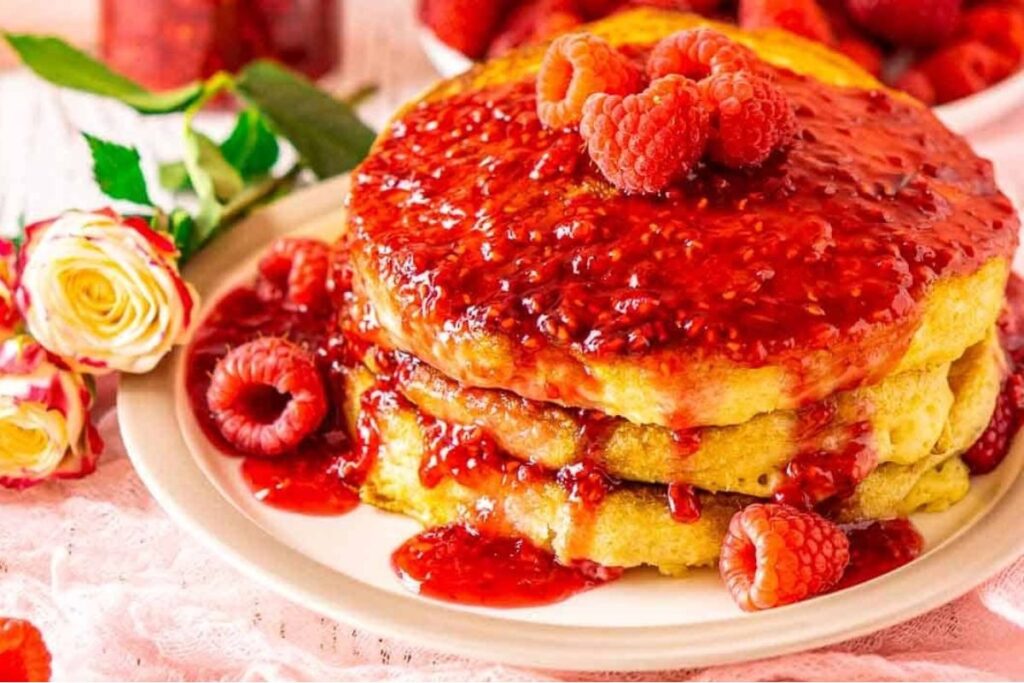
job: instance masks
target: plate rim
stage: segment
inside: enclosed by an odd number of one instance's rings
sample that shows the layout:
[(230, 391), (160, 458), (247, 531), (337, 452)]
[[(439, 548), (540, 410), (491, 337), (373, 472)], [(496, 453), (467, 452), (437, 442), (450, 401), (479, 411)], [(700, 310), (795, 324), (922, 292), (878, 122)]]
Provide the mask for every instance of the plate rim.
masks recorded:
[[(518, 666), (567, 671), (643, 671), (733, 663), (810, 649), (854, 638), (899, 623), (959, 597), (1024, 555), (1024, 536), (1010, 533), (1024, 515), (1024, 475), (1009, 483), (998, 502), (971, 523), (970, 533), (960, 533), (914, 563), (861, 586), (775, 610), (680, 626), (584, 627), (533, 623), (519, 629), (515, 620), (461, 611), (441, 603), (389, 592), (351, 578), (291, 548), (268, 533), (225, 498), (193, 458), (167, 458), (166, 453), (190, 453), (179, 426), (174, 384), (181, 346), (149, 375), (121, 377), (117, 408), (124, 446), (142, 481), (160, 505), (176, 523), (246, 575), (293, 602), (325, 616), (383, 635), (461, 656)], [(225, 259), (244, 258), (292, 228), (341, 211), (348, 180), (346, 176), (306, 188), (250, 216), (239, 228), (246, 231), (247, 240), (219, 240), (190, 263), (188, 273), (214, 271)], [(850, 604), (870, 605), (870, 610), (849, 610)], [(943, 571), (950, 562), (958, 572)], [(152, 434), (164, 435), (155, 444)]]

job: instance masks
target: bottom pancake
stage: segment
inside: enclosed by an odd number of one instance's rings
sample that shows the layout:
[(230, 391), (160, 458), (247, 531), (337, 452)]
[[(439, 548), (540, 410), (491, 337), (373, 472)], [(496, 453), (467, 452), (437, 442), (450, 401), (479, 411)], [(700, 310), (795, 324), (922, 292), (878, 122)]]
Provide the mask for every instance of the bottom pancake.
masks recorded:
[[(430, 526), (462, 521), (477, 523), (485, 520), (553, 551), (561, 562), (586, 559), (606, 566), (631, 567), (650, 564), (666, 574), (679, 574), (687, 568), (713, 564), (732, 514), (756, 498), (735, 494), (697, 493), (702, 510), (699, 520), (679, 522), (670, 514), (665, 486), (624, 482), (583, 503), (550, 472), (507, 456), (493, 469), (474, 472), (472, 486), (462, 485), (451, 476), (441, 478), (431, 487), (424, 485), (421, 468), (427, 454), (425, 426), (435, 420), (392, 390), (387, 401), (363, 401), (363, 395), (378, 385), (373, 373), (361, 367), (347, 374), (345, 412), (352, 433), (373, 429), (378, 444), (373, 465), (359, 494), (369, 504), (411, 516)], [(988, 422), (998, 389), (998, 373), (993, 392), (991, 363), (982, 362), (992, 347), (978, 346), (950, 377), (949, 388), (954, 396), (942, 434), (931, 453), (908, 465), (888, 462), (869, 474), (838, 512), (843, 521), (904, 516), (918, 510), (943, 509), (963, 498), (969, 486), (967, 469), (957, 457), (976, 439)]]

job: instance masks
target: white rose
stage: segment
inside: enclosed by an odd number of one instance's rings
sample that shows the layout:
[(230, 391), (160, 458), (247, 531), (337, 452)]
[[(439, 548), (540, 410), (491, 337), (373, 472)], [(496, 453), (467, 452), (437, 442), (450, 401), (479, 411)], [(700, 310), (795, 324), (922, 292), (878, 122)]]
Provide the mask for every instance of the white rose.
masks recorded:
[(29, 333), (48, 350), (66, 360), (74, 370), (97, 375), (113, 371), (144, 373), (152, 369), (175, 344), (182, 343), (195, 320), (198, 298), (193, 288), (182, 279), (177, 268), (177, 250), (167, 235), (153, 231), (143, 219), (120, 216), (109, 209), (92, 213), (69, 211), (50, 221), (28, 227), (20, 258), (16, 299)]
[(83, 476), (94, 470), (102, 445), (89, 421), (91, 396), (81, 376), (67, 368), (29, 337), (22, 335), (11, 338), (0, 344), (0, 485), (15, 488), (23, 488), (53, 477), (68, 478)]

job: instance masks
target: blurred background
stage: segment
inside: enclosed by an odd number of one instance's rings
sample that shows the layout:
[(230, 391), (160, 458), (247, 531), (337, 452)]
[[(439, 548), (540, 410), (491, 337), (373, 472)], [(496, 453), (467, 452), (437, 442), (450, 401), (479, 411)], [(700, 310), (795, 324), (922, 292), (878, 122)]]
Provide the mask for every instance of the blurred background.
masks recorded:
[[(32, 0), (0, 0), (0, 28), (7, 31), (56, 34), (102, 57), (117, 70), (155, 89), (170, 88), (221, 69), (235, 70), (254, 58), (273, 57), (305, 73), (339, 96), (369, 84), (379, 86), (375, 95), (360, 104), (360, 114), (377, 129), (397, 107), (442, 75), (451, 75), (521, 44), (541, 41), (613, 12), (639, 5), (685, 10), (748, 27), (781, 27), (842, 52), (891, 86), (902, 89), (929, 104), (949, 127), (967, 137), (981, 154), (994, 158), (1011, 193), (1024, 188), (1024, 183), (1005, 170), (1024, 165), (1024, 0), (63, 0), (54, 4)], [(24, 215), (30, 219), (70, 206), (88, 206), (99, 201), (88, 173), (88, 155), (77, 131), (82, 130), (138, 146), (147, 162), (180, 157), (180, 120), (172, 116), (145, 119), (120, 106), (51, 87), (28, 74), (4, 46), (0, 51), (0, 235)], [(229, 123), (228, 112), (203, 113), (200, 125), (216, 133)]]

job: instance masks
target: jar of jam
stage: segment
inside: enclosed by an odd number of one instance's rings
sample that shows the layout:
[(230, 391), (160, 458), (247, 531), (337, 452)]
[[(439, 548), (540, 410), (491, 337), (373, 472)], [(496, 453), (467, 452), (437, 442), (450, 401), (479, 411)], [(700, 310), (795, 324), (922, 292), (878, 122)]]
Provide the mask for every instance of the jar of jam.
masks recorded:
[(210, 75), (219, 70), (236, 71), (254, 59), (273, 58), (313, 78), (321, 77), (337, 65), (339, 47), (338, 0), (102, 0), (100, 38), (102, 56), (112, 68), (153, 89), (170, 89)]

